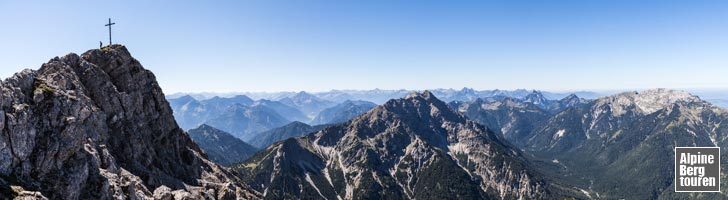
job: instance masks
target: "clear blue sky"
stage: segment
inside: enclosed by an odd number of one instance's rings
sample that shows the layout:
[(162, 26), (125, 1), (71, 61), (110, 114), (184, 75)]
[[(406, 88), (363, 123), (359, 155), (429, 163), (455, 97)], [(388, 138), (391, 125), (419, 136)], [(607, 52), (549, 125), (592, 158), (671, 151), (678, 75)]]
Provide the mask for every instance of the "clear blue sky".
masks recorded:
[(113, 27), (115, 42), (125, 44), (143, 65), (154, 72), (166, 93), (212, 91), (219, 92), (242, 91), (288, 91), (297, 90), (320, 91), (332, 89), (411, 89), (472, 87), (478, 89), (502, 89), (529, 88), (549, 90), (616, 89), (666, 87), (671, 88), (728, 88), (728, 1), (479, 1), (272, 1), (56, 1), (46, 2), (24, 1), (0, 1), (0, 75), (3, 79), (24, 68), (36, 68), (54, 56), (96, 48), (100, 40), (107, 44), (106, 20), (110, 17), (118, 24)]

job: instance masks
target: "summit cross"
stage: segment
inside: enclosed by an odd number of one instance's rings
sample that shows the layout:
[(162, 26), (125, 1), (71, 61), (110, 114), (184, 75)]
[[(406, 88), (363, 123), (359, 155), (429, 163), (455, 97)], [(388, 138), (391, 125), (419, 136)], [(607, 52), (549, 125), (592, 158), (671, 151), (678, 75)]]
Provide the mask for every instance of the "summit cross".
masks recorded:
[(112, 23), (110, 17), (109, 20), (108, 24), (106, 24), (104, 25), (109, 27), (109, 45), (114, 44), (112, 43), (111, 34), (111, 26), (116, 24), (114, 23)]

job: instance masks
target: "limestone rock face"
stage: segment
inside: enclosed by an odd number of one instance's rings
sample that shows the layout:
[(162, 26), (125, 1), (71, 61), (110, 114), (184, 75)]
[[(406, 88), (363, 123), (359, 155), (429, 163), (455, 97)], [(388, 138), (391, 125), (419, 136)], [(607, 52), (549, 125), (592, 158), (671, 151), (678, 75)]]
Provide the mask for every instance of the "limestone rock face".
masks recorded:
[(227, 170), (209, 161), (187, 134), (179, 128), (172, 115), (172, 111), (152, 72), (147, 70), (121, 45), (113, 45), (102, 49), (90, 50), (79, 56), (73, 53), (52, 59), (38, 70), (24, 70), (1, 82), (0, 105), (0, 183), (14, 187), (4, 186), (0, 190), (0, 196), (24, 198), (35, 195), (40, 198), (59, 199), (149, 199), (153, 198), (170, 199), (257, 199), (260, 195), (245, 185)]

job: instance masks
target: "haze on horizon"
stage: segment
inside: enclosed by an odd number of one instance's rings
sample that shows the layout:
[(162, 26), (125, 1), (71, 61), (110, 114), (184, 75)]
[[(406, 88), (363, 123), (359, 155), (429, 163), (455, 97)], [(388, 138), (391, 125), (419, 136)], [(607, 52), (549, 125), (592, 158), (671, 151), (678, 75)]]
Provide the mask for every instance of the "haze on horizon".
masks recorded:
[(556, 3), (539, 1), (440, 2), (436, 1), (377, 1), (355, 2), (311, 1), (272, 1), (179, 2), (122, 1), (103, 3), (94, 1), (50, 2), (37, 3), (0, 1), (0, 21), (4, 31), (0, 31), (0, 78), (4, 79), (25, 68), (37, 69), (49, 59), (72, 52), (79, 53), (98, 47), (99, 40), (108, 43), (106, 23), (110, 16), (116, 24), (113, 28), (114, 42), (124, 44), (143, 65), (154, 72), (165, 93), (189, 92), (290, 91), (327, 91), (333, 89), (431, 89), (436, 88), (515, 89), (522, 88), (558, 91), (595, 90), (613, 90), (639, 88), (677, 88), (728, 89), (728, 21), (728, 1), (561, 1)]

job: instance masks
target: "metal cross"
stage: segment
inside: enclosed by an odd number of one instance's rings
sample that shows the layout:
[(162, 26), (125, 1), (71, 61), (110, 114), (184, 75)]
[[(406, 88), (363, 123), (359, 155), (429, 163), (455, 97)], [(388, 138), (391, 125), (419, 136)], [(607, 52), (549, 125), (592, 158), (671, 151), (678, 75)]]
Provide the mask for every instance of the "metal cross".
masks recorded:
[(104, 26), (108, 26), (109, 28), (109, 45), (113, 44), (111, 38), (111, 25), (115, 25), (115, 23), (112, 23), (110, 17), (109, 19), (109, 23)]

